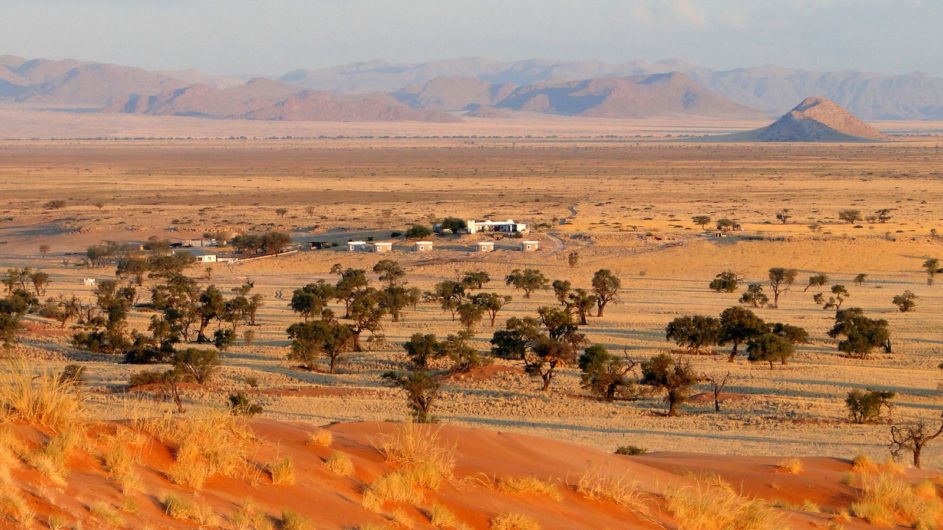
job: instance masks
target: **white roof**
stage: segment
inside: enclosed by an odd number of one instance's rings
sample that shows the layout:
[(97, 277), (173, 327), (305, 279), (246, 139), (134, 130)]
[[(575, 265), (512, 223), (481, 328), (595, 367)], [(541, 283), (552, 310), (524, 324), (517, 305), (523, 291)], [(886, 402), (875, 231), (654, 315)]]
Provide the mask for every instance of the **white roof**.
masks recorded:
[(428, 241), (417, 241), (416, 244), (429, 244), (429, 245), (433, 244), (432, 242)]
[(364, 245), (367, 243), (364, 241), (350, 241), (346, 244), (351, 245)]
[(374, 242), (373, 245), (378, 246), (390, 246), (393, 244), (390, 242)]
[(482, 242), (477, 242), (477, 245), (482, 246), (493, 246), (494, 244), (494, 242), (488, 241), (480, 241)]
[(534, 240), (525, 240), (521, 242), (524, 244), (538, 244), (538, 241)]
[(489, 220), (485, 221), (475, 221), (475, 225), (499, 225), (512, 224), (516, 224), (515, 221), (508, 219), (510, 220), (504, 221), (493, 221)]

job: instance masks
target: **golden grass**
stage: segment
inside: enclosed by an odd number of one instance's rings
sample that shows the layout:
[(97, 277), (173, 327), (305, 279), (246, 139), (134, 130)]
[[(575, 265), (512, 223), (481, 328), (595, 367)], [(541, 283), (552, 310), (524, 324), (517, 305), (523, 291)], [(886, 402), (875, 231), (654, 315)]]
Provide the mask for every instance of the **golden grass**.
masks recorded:
[(174, 483), (196, 489), (201, 489), (206, 479), (215, 475), (234, 477), (246, 470), (253, 436), (244, 422), (228, 414), (218, 413), (208, 413), (183, 420), (164, 419), (148, 422), (147, 428), (153, 435), (171, 445), (176, 446), (174, 463), (169, 470), (169, 476)]
[(691, 485), (670, 488), (665, 492), (666, 509), (671, 514), (681, 530), (777, 530), (783, 527), (780, 518), (765, 502), (754, 499), (747, 499), (737, 493), (732, 486), (715, 475), (704, 477), (694, 477)]
[(353, 474), (354, 470), (354, 465), (351, 459), (347, 454), (337, 451), (335, 451), (325, 462), (325, 466), (332, 472), (340, 476), (349, 476)]
[(112, 526), (123, 526), (124, 520), (120, 513), (111, 505), (103, 501), (95, 501), (89, 505), (89, 511), (91, 515)]
[(437, 528), (450, 529), (458, 530), (467, 528), (466, 524), (460, 521), (456, 515), (444, 505), (436, 503), (431, 506), (427, 511), (427, 515), (431, 525)]
[(417, 505), (423, 501), (423, 495), (414, 485), (410, 478), (398, 471), (394, 471), (377, 479), (366, 487), (363, 497), (362, 504), (365, 508), (379, 513), (387, 502), (397, 502)]
[(330, 447), (333, 442), (333, 436), (330, 431), (323, 429), (319, 429), (308, 435), (307, 444), (310, 445), (320, 447)]
[(61, 381), (58, 373), (46, 370), (35, 373), (25, 361), (13, 361), (0, 370), (0, 417), (8, 419), (16, 419), (53, 429), (58, 431), (81, 418), (82, 406), (78, 390), (73, 381)]
[(236, 530), (274, 530), (274, 526), (271, 520), (265, 513), (258, 510), (253, 502), (246, 502), (232, 515), (232, 527)]
[(281, 518), (280, 530), (313, 530), (314, 528), (313, 524), (307, 519), (293, 511), (287, 510), (283, 510)]
[(35, 513), (26, 500), (16, 488), (10, 485), (0, 486), (0, 514), (18, 523), (21, 527), (26, 528), (31, 527), (35, 518)]
[(498, 479), (496, 485), (499, 492), (506, 494), (531, 494), (545, 496), (557, 501), (561, 500), (562, 496), (557, 485), (547, 481), (541, 480), (532, 476), (524, 477), (502, 477)]
[(273, 485), (293, 485), (296, 480), (294, 462), (290, 457), (285, 456), (268, 465), (267, 469)]
[(621, 506), (627, 507), (639, 513), (644, 514), (648, 511), (646, 496), (638, 488), (636, 482), (632, 481), (626, 476), (617, 476), (605, 473), (598, 468), (590, 468), (578, 480), (575, 488), (577, 492), (587, 499), (613, 502)]
[(888, 472), (862, 475), (860, 492), (857, 501), (851, 505), (851, 511), (854, 515), (863, 519), (876, 526), (890, 527), (902, 524), (917, 528), (932, 529), (938, 527), (943, 519), (943, 501), (939, 498), (936, 486), (924, 482), (914, 485), (898, 475)]
[(792, 459), (788, 459), (781, 462), (776, 466), (777, 471), (784, 473), (796, 475), (801, 473), (805, 467), (801, 459), (793, 458)]
[(890, 459), (880, 463), (876, 462), (865, 455), (859, 455), (854, 458), (852, 468), (852, 472), (862, 474), (876, 474), (889, 472), (899, 474), (903, 473), (903, 467), (899, 464)]
[(203, 503), (195, 502), (179, 495), (169, 494), (163, 498), (162, 503), (168, 516), (178, 520), (194, 521), (201, 525), (216, 526), (218, 522), (218, 518), (213, 513), (210, 507)]
[(404, 423), (391, 434), (385, 436), (379, 447), (387, 462), (399, 469), (398, 474), (411, 486), (433, 489), (438, 489), (443, 481), (452, 478), (455, 465), (454, 447), (443, 446), (440, 442), (438, 429), (424, 429), (413, 423)]
[(490, 524), (491, 530), (540, 530), (541, 526), (535, 519), (525, 515), (517, 513), (503, 513), (491, 519)]

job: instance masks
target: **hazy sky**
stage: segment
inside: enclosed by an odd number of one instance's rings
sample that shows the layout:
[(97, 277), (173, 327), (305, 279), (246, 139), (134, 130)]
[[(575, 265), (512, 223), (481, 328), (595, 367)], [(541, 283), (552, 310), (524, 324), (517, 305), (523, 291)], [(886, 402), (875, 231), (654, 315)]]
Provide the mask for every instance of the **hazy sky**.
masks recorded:
[(196, 68), (214, 73), (277, 74), (296, 68), (313, 68), (379, 58), (397, 62), (413, 62), (464, 56), (480, 56), (503, 60), (532, 58), (555, 59), (591, 59), (611, 62), (673, 58), (709, 67), (722, 68), (768, 64), (823, 70), (846, 69), (899, 73), (921, 70), (943, 77), (943, 0), (0, 0), (0, 54), (55, 58), (71, 57), (160, 69)]

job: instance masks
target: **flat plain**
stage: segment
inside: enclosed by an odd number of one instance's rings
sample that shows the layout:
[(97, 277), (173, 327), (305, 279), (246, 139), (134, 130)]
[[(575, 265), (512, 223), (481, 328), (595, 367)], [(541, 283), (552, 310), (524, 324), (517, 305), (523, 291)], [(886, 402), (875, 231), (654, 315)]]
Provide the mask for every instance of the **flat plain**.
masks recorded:
[[(680, 417), (666, 417), (661, 393), (607, 404), (581, 388), (579, 367), (566, 366), (547, 392), (515, 362), (495, 359), (492, 365), (448, 378), (433, 414), (444, 424), (534, 435), (611, 450), (631, 444), (648, 450), (758, 456), (888, 457), (888, 421), (858, 426), (849, 421), (843, 398), (852, 389), (893, 390), (892, 419), (939, 418), (943, 352), (943, 285), (929, 285), (922, 262), (943, 253), (943, 154), (943, 139), (927, 138), (876, 144), (721, 144), (601, 138), (469, 138), (135, 141), (11, 141), (0, 144), (0, 268), (31, 267), (52, 275), (47, 295), (94, 299), (83, 278), (114, 278), (114, 265), (92, 269), (79, 264), (86, 248), (103, 241), (142, 242), (150, 238), (197, 238), (206, 232), (288, 231), (299, 241), (369, 234), (378, 237), (451, 215), (463, 219), (512, 219), (530, 224), (542, 248), (533, 254), (516, 250), (517, 239), (500, 239), (493, 254), (470, 252), (480, 235), (435, 237), (433, 252), (416, 253), (409, 242), (396, 239), (391, 254), (348, 252), (342, 247), (211, 266), (210, 279), (195, 265), (190, 274), (227, 291), (249, 280), (264, 297), (253, 345), (238, 344), (223, 354), (220, 375), (210, 384), (183, 391), (188, 410), (224, 410), (228, 393), (243, 389), (264, 407), (263, 418), (311, 423), (402, 420), (409, 415), (401, 393), (383, 384), (381, 373), (407, 365), (401, 344), (417, 331), (444, 336), (462, 327), (435, 303), (421, 303), (396, 324), (388, 320), (363, 353), (349, 353), (337, 374), (302, 371), (288, 361), (286, 327), (300, 319), (287, 305), (290, 291), (317, 280), (334, 281), (333, 264), (370, 270), (379, 259), (395, 259), (406, 269), (408, 286), (427, 290), (468, 270), (486, 270), (492, 279), (483, 290), (513, 297), (495, 324), (557, 304), (550, 289), (525, 298), (502, 281), (511, 270), (530, 267), (588, 289), (594, 271), (607, 268), (622, 280), (618, 299), (581, 329), (591, 341), (639, 362), (663, 352), (688, 357), (700, 375), (730, 378), (716, 413), (707, 383), (699, 383)], [(797, 268), (800, 276), (776, 308), (754, 309), (765, 320), (803, 326), (812, 336), (786, 365), (726, 361), (727, 346), (707, 355), (683, 355), (665, 337), (665, 324), (681, 315), (715, 315), (738, 302), (740, 293), (715, 293), (707, 287), (716, 274), (730, 269), (749, 282), (765, 282), (770, 267)], [(85, 367), (86, 398), (95, 419), (117, 419), (169, 408), (153, 394), (126, 392), (129, 376), (148, 367), (123, 364), (118, 357), (81, 351), (69, 345), (70, 330), (29, 315), (25, 335), (10, 355), (27, 357), (34, 366), (57, 368), (76, 362)], [(894, 353), (874, 352), (867, 360), (844, 357), (826, 334), (835, 316), (812, 301), (816, 288), (803, 291), (808, 276), (823, 272), (851, 293), (845, 305), (889, 321)], [(743, 229), (721, 237), (692, 223), (693, 215), (734, 219)], [(837, 217), (842, 209), (857, 209), (866, 217), (890, 208), (890, 220), (847, 223)], [(918, 295), (916, 311), (900, 313), (890, 300), (907, 289)], [(479, 351), (487, 354), (493, 330), (486, 319), (472, 341)], [(924, 467), (943, 468), (943, 448), (929, 446)], [(144, 332), (152, 312), (135, 308), (130, 319), (133, 328)], [(52, 211), (42, 206), (57, 198), (66, 204)], [(786, 207), (790, 217), (782, 224), (775, 214)], [(567, 262), (571, 251), (580, 254), (576, 267)], [(861, 273), (868, 275), (860, 286), (851, 280)]]

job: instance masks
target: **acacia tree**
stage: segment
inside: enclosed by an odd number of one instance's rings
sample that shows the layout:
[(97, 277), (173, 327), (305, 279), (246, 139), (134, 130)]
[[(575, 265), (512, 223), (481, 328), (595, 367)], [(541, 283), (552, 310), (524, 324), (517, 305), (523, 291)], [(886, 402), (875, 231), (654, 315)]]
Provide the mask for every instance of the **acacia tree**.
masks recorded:
[(689, 354), (701, 354), (705, 348), (718, 344), (720, 330), (720, 322), (717, 318), (699, 315), (678, 317), (671, 321), (665, 328), (666, 340), (675, 342), (678, 346), (686, 349)]
[(736, 291), (741, 281), (740, 277), (734, 271), (723, 271), (715, 276), (715, 278), (710, 282), (709, 287), (712, 290), (716, 292), (723, 292), (732, 293)]
[(616, 300), (621, 286), (621, 281), (609, 269), (599, 269), (594, 275), (592, 281), (592, 289), (597, 298), (596, 302), (597, 306), (597, 317), (602, 317), (605, 308), (607, 304)]
[(838, 213), (838, 218), (850, 224), (854, 224), (854, 223), (862, 220), (861, 213), (858, 209), (846, 209), (842, 210)]
[(479, 293), (472, 296), (470, 299), (472, 303), (479, 306), (489, 315), (491, 328), (493, 328), (495, 323), (496, 317), (498, 313), (505, 305), (511, 301), (511, 296), (502, 296), (495, 293)]
[(868, 423), (876, 421), (880, 416), (882, 409), (886, 409), (890, 410), (891, 406), (890, 400), (894, 398), (896, 394), (890, 391), (875, 391), (869, 390), (865, 392), (859, 389), (854, 389), (848, 393), (845, 402), (847, 408), (853, 423), (860, 424)]
[(572, 288), (571, 282), (566, 280), (554, 280), (551, 285), (555, 297), (558, 301), (565, 309), (569, 310), (568, 300), (568, 296)]
[(355, 297), (358, 297), (362, 292), (368, 288), (369, 282), (365, 270), (352, 268), (342, 269), (339, 264), (335, 264), (331, 269), (332, 273), (339, 274), (339, 278), (335, 286), (334, 294), (336, 299), (345, 303), (345, 314), (344, 318), (350, 318), (351, 305)]
[(491, 341), (493, 354), (499, 357), (523, 361), (525, 370), (528, 374), (541, 377), (543, 383), (542, 390), (547, 391), (556, 373), (556, 369), (576, 360), (576, 352), (585, 342), (585, 335), (578, 332), (578, 326), (572, 322), (571, 315), (560, 308), (542, 307), (538, 309), (539, 319), (530, 317), (520, 318), (514, 317), (508, 320), (504, 329), (495, 332)]
[(357, 352), (363, 351), (361, 340), (363, 332), (368, 331), (375, 334), (382, 329), (382, 317), (387, 313), (380, 300), (380, 292), (373, 288), (356, 291), (350, 303), (349, 317), (354, 323), (352, 327), (353, 337), (353, 350)]
[(426, 423), (432, 421), (431, 410), (440, 392), (441, 384), (435, 377), (425, 370), (417, 370), (403, 373), (395, 372), (386, 372), (381, 377), (391, 385), (404, 391), (413, 421), (420, 423)]
[(491, 281), (490, 273), (482, 270), (475, 270), (473, 271), (466, 271), (461, 278), (460, 282), (463, 287), (468, 290), (481, 290), (485, 285)]
[(405, 269), (396, 261), (387, 259), (383, 259), (376, 263), (373, 268), (373, 272), (379, 275), (379, 280), (386, 283), (389, 289), (402, 284), (406, 274)]
[(441, 306), (444, 311), (450, 311), (453, 321), (455, 320), (456, 312), (458, 308), (462, 303), (465, 297), (465, 287), (461, 282), (453, 280), (445, 280), (434, 285), (433, 292), (426, 293), (429, 299), (439, 301)]
[(692, 217), (692, 221), (703, 229), (711, 222), (711, 217), (706, 215), (697, 215)]
[(480, 323), (484, 316), (485, 310), (482, 306), (469, 301), (461, 304), (458, 308), (459, 319), (466, 332), (470, 334), (474, 333), (475, 327)]
[(812, 286), (819, 287), (824, 287), (829, 282), (829, 278), (825, 273), (820, 273), (809, 276), (807, 285), (802, 292), (807, 292)]
[(818, 303), (822, 304), (824, 310), (835, 309), (836, 313), (841, 310), (841, 307), (846, 298), (850, 297), (850, 294), (843, 285), (832, 285), (831, 290), (832, 295), (826, 301), (821, 293), (814, 296), (814, 300)]
[(943, 269), (941, 269), (939, 260), (936, 258), (929, 258), (924, 261), (923, 266), (927, 273), (927, 284), (932, 285), (934, 281), (935, 277), (937, 273), (943, 272)]
[(771, 370), (773, 366), (774, 361), (779, 361), (783, 364), (786, 364), (788, 358), (792, 357), (795, 351), (794, 345), (784, 337), (770, 333), (766, 333), (751, 339), (747, 345), (748, 360), (751, 362), (768, 362)]
[(403, 343), (403, 347), (411, 363), (420, 370), (425, 370), (429, 365), (430, 360), (438, 357), (440, 351), (440, 343), (435, 334), (424, 334), (417, 332), (411, 336), (409, 341)]
[(787, 224), (788, 221), (792, 216), (789, 208), (784, 208), (776, 211), (776, 219), (783, 224)]
[(796, 278), (798, 270), (779, 267), (770, 268), (768, 272), (769, 285), (773, 293), (773, 307), (778, 309), (778, 300), (781, 295), (789, 291)]
[(668, 404), (667, 416), (678, 416), (678, 407), (688, 400), (690, 388), (697, 383), (698, 378), (687, 361), (677, 361), (667, 354), (661, 354), (641, 363), (642, 377), (639, 382), (657, 389), (662, 389), (666, 391), (665, 400)]
[(328, 306), (330, 300), (336, 297), (335, 287), (323, 280), (314, 283), (308, 284), (301, 288), (294, 291), (289, 305), (293, 311), (300, 314), (307, 323), (312, 316), (319, 317)]
[(701, 376), (701, 380), (708, 382), (711, 386), (712, 393), (715, 410), (715, 412), (721, 412), (720, 399), (721, 395), (729, 380), (731, 373), (728, 371), (723, 377), (708, 375)]
[(842, 335), (846, 338), (838, 343), (838, 349), (851, 357), (858, 358), (866, 358), (874, 348), (883, 346), (886, 351), (890, 351), (890, 335), (887, 321), (882, 319), (872, 319), (865, 317), (863, 311), (859, 308), (848, 308), (837, 312), (834, 326), (827, 334), (834, 339)]
[(578, 251), (572, 251), (567, 255), (568, 264), (570, 268), (574, 268), (579, 264), (580, 255)]
[(625, 399), (634, 397), (636, 381), (631, 375), (637, 363), (626, 358), (621, 358), (608, 352), (605, 347), (597, 344), (586, 348), (578, 361), (579, 367), (582, 371), (581, 380), (581, 386), (609, 402), (614, 401), (617, 397)]
[(328, 358), (329, 372), (333, 374), (344, 353), (348, 352), (353, 346), (354, 334), (350, 325), (333, 321), (317, 320), (309, 322), (294, 324), (287, 329), (288, 336), (292, 339), (291, 351), (288, 355), (288, 359), (300, 362), (303, 368), (310, 371), (316, 369), (318, 360), (322, 354)]
[(197, 338), (197, 342), (202, 343), (210, 342), (205, 333), (207, 327), (211, 320), (218, 319), (225, 309), (225, 300), (220, 290), (213, 285), (209, 285), (199, 296), (199, 304), (196, 309), (199, 316), (199, 325)]
[(768, 296), (764, 293), (762, 284), (758, 283), (751, 283), (741, 297), (739, 302), (746, 304), (750, 304), (755, 308), (766, 306), (769, 300)]
[(550, 281), (539, 270), (531, 268), (527, 268), (523, 270), (517, 269), (512, 270), (505, 278), (505, 284), (524, 291), (524, 297), (528, 299), (533, 291), (546, 287)]
[(575, 311), (579, 319), (579, 325), (587, 325), (587, 316), (593, 307), (597, 305), (598, 301), (598, 296), (582, 288), (577, 288), (568, 294), (567, 306), (571, 311)]
[(908, 312), (913, 311), (916, 306), (916, 302), (917, 296), (909, 290), (905, 290), (902, 294), (894, 296), (892, 300), (892, 303), (897, 306), (900, 312)]
[(919, 469), (921, 465), (921, 454), (926, 445), (943, 434), (943, 423), (938, 429), (929, 425), (925, 419), (891, 426), (891, 438), (890, 451), (896, 459), (905, 451), (911, 452), (913, 457), (913, 466)]
[(737, 356), (739, 345), (767, 332), (767, 328), (765, 322), (749, 310), (738, 306), (733, 306), (723, 311), (720, 316), (720, 327), (718, 335), (718, 345), (732, 344), (732, 348), (727, 362), (733, 362)]

